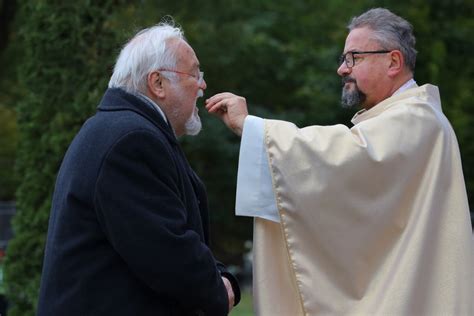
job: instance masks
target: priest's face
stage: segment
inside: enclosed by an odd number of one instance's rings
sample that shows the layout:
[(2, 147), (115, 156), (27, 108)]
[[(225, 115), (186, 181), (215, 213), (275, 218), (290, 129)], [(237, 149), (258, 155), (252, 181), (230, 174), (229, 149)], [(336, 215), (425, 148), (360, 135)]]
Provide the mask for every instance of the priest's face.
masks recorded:
[[(368, 28), (364, 27), (352, 30), (346, 39), (343, 56), (337, 72), (342, 78), (342, 91), (341, 102), (344, 107), (356, 107), (360, 106), (368, 109), (380, 102), (386, 97), (386, 91), (389, 85), (388, 77), (386, 74), (387, 54), (383, 53), (384, 49), (374, 38), (374, 31)], [(363, 54), (360, 52), (369, 52)]]

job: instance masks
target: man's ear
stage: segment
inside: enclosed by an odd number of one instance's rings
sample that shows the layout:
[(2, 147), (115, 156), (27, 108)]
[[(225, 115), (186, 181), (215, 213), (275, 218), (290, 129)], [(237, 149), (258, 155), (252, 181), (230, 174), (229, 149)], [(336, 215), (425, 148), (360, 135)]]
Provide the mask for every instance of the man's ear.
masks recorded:
[(403, 54), (398, 50), (394, 50), (389, 53), (390, 55), (390, 62), (388, 70), (388, 76), (390, 77), (394, 77), (396, 76), (403, 71), (405, 64)]
[(163, 76), (157, 71), (153, 71), (155, 72), (150, 72), (147, 76), (147, 87), (149, 92), (158, 99), (162, 99), (165, 97), (165, 93), (163, 81)]

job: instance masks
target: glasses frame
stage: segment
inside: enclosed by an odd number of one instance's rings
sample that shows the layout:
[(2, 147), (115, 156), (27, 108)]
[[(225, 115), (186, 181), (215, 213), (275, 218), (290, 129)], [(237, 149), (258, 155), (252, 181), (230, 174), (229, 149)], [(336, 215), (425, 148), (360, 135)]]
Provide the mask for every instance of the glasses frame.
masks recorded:
[[(338, 60), (340, 66), (344, 61), (348, 68), (353, 68), (355, 65), (355, 56), (353, 55), (366, 54), (382, 54), (389, 53), (392, 51), (390, 50), (378, 50), (374, 51), (351, 51), (341, 55)], [(352, 65), (349, 65), (349, 63), (346, 57), (349, 54), (351, 54), (352, 59)]]
[(199, 75), (197, 76), (193, 74), (188, 73), (175, 70), (167, 69), (158, 69), (158, 71), (165, 72), (171, 72), (179, 74), (187, 75), (196, 79), (198, 83), (199, 86), (202, 85), (202, 84), (204, 80), (204, 73), (203, 71), (199, 71)]

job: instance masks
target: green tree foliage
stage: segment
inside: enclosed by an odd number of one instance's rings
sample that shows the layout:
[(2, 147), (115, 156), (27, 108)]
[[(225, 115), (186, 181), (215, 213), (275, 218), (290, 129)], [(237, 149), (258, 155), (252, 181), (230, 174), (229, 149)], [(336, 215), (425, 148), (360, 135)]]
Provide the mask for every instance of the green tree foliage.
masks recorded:
[[(419, 54), (415, 78), (419, 84), (432, 83), (440, 86), (444, 109), (453, 124), (459, 139), (470, 200), (473, 204), (474, 185), (473, 96), (470, 80), (473, 76), (474, 61), (468, 58), (473, 50), (471, 36), (473, 28), (474, 2), (465, 0), (441, 1), (411, 0), (309, 1), (303, 0), (151, 1), (79, 1), (75, 2), (19, 0), (18, 33), (21, 61), (17, 61), (20, 101), (16, 107), (20, 137), (17, 165), (20, 184), (17, 194), (18, 213), (14, 225), (16, 236), (9, 246), (6, 271), (7, 289), (13, 308), (10, 315), (32, 315), (36, 304), (45, 238), (55, 176), (64, 153), (73, 136), (86, 118), (92, 114), (104, 90), (120, 45), (139, 29), (155, 24), (164, 16), (171, 15), (184, 28), (187, 38), (199, 57), (208, 86), (206, 97), (222, 91), (230, 91), (245, 96), (250, 106), (250, 113), (265, 117), (288, 119), (300, 125), (348, 123), (353, 112), (339, 108), (340, 80), (336, 73), (336, 59), (342, 51), (347, 31), (345, 27), (350, 18), (371, 7), (385, 6), (412, 22), (417, 37)], [(252, 220), (234, 217), (235, 182), (239, 145), (239, 139), (225, 129), (221, 122), (201, 110), (204, 129), (198, 137), (184, 137), (182, 142), (190, 162), (207, 185), (211, 209), (212, 248), (223, 262), (239, 262), (245, 240), (251, 239)], [(0, 59), (2, 66), (8, 64), (5, 59)]]
[(18, 118), (20, 139), (17, 158), (17, 170), (21, 181), (17, 194), (17, 214), (14, 220), (15, 238), (10, 242), (7, 253), (5, 277), (7, 285), (7, 292), (12, 308), (8, 314), (12, 316), (34, 315), (38, 292), (44, 246), (55, 176), (64, 153), (73, 136), (84, 121), (94, 110), (106, 86), (107, 75), (110, 71), (113, 61), (111, 57), (117, 48), (113, 21), (110, 20), (110, 13), (117, 1), (101, 1), (99, 5), (92, 1), (30, 1), (20, 1), (19, 20), (21, 25), (19, 35), (21, 42), (23, 57), (18, 67), (20, 84), (24, 92), (16, 107)]

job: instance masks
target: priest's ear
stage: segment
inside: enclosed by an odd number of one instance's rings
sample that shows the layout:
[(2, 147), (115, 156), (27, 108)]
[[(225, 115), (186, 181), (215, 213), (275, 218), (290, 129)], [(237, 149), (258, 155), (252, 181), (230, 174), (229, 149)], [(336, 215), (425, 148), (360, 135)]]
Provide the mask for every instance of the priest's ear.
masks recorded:
[(150, 72), (147, 76), (147, 81), (146, 83), (148, 92), (154, 97), (158, 99), (163, 99), (165, 96), (164, 81), (163, 83), (164, 78), (161, 74), (161, 73), (157, 71), (152, 71), (154, 72)]
[(390, 62), (388, 70), (388, 76), (393, 78), (394, 77), (395, 77), (403, 71), (405, 67), (405, 63), (403, 55), (399, 50), (393, 50), (389, 53), (390, 55)]

